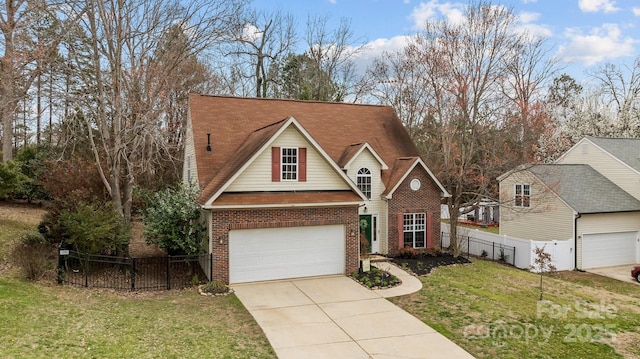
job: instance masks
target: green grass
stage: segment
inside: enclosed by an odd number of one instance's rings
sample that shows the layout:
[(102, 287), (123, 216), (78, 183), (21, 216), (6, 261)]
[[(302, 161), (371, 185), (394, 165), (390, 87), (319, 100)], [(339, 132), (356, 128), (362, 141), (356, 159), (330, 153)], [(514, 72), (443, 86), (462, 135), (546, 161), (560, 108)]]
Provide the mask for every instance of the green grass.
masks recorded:
[(45, 282), (33, 283), (18, 279), (16, 270), (8, 270), (7, 262), (11, 246), (22, 234), (34, 229), (34, 225), (18, 221), (0, 220), (0, 323), (1, 357), (6, 358), (215, 358), (276, 358), (275, 354), (263, 333), (251, 316), (233, 294), (222, 297), (208, 297), (199, 295), (196, 290), (145, 292), (137, 293), (87, 289), (55, 285), (51, 279)]
[(640, 286), (584, 273), (571, 272), (544, 278), (546, 302), (538, 302), (539, 275), (491, 262), (478, 260), (469, 265), (440, 268), (427, 277), (422, 277), (423, 289), (416, 294), (393, 299), (395, 303), (416, 316), (479, 358), (616, 358), (640, 356)]

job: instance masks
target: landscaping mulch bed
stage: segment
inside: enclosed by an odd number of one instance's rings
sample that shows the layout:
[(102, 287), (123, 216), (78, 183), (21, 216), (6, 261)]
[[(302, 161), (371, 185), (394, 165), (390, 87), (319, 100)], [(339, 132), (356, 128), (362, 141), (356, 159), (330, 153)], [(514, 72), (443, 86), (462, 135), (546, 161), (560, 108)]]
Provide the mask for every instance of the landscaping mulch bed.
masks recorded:
[(445, 266), (457, 264), (466, 264), (471, 263), (467, 258), (460, 256), (454, 258), (451, 254), (443, 253), (435, 255), (423, 253), (413, 258), (404, 258), (396, 257), (389, 260), (402, 268), (410, 271), (414, 274), (419, 276), (429, 274), (433, 269), (441, 266)]
[(396, 276), (389, 273), (378, 268), (372, 266), (369, 272), (358, 272), (353, 274), (352, 278), (357, 281), (364, 286), (371, 289), (378, 289), (389, 288), (394, 287), (402, 283)]

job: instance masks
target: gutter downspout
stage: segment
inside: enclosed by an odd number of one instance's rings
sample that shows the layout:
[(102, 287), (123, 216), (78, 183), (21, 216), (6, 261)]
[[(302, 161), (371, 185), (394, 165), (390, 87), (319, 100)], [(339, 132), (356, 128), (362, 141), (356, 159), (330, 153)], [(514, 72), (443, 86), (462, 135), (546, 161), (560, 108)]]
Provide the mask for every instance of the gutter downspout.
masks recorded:
[(579, 213), (575, 213), (574, 216), (574, 226), (573, 230), (574, 234), (574, 270), (581, 272), (584, 272), (584, 270), (578, 268), (577, 265), (577, 236), (578, 238), (577, 231), (577, 223), (579, 218), (581, 218), (581, 214)]

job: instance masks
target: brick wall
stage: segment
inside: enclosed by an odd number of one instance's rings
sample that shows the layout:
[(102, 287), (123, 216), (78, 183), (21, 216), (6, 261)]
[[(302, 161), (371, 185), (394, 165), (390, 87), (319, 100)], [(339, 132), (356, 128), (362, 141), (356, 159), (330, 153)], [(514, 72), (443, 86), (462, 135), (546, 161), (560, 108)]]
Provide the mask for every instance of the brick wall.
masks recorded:
[[(432, 236), (432, 247), (436, 248), (440, 248), (440, 207), (442, 192), (426, 171), (420, 166), (416, 166), (395, 191), (392, 198), (388, 203), (389, 209), (388, 213), (389, 233), (389, 253), (393, 255), (397, 254), (399, 249), (398, 213), (419, 213), (417, 212), (431, 213), (432, 218), (431, 227), (427, 227), (427, 231), (430, 231)], [(414, 191), (410, 188), (410, 181), (417, 177), (421, 183), (420, 190)]]
[[(358, 209), (356, 205), (351, 207), (300, 208), (263, 209), (257, 210), (217, 210), (212, 212), (212, 248), (214, 265), (213, 270), (213, 279), (229, 283), (229, 250), (228, 243), (230, 230), (239, 229), (274, 228), (342, 224), (346, 225), (346, 275), (358, 270)], [(353, 229), (354, 235), (350, 235)]]

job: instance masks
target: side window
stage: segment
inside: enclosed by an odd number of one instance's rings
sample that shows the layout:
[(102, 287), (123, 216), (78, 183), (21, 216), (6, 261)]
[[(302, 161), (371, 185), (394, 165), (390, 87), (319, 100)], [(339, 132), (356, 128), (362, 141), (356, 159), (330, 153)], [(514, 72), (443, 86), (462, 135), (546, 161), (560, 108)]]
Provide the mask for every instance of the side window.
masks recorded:
[(357, 186), (363, 193), (368, 199), (371, 199), (372, 185), (371, 186), (372, 176), (371, 171), (367, 168), (362, 168), (357, 172), (356, 182)]
[(526, 208), (530, 207), (531, 188), (530, 184), (515, 184), (515, 192), (514, 205), (517, 207), (526, 207)]

